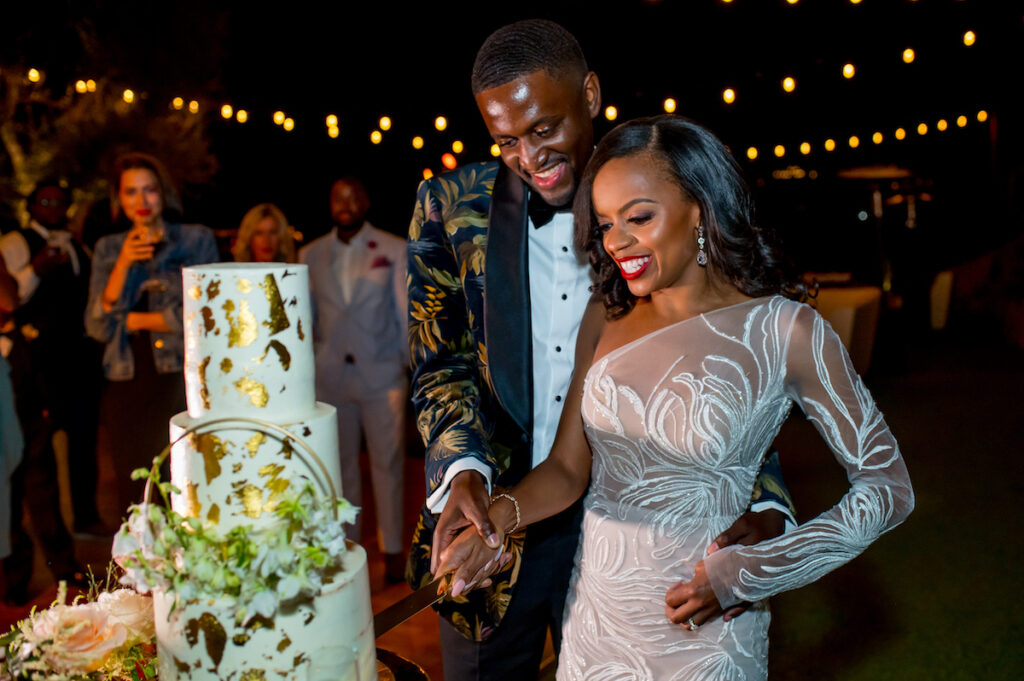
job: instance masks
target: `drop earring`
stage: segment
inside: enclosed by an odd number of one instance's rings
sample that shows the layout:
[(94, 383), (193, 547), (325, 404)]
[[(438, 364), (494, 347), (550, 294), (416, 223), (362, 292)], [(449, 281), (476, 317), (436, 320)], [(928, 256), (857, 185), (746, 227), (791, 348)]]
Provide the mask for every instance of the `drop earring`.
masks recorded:
[(699, 224), (695, 228), (696, 235), (697, 237), (698, 251), (696, 259), (698, 265), (702, 267), (706, 267), (708, 261), (705, 246), (704, 227)]

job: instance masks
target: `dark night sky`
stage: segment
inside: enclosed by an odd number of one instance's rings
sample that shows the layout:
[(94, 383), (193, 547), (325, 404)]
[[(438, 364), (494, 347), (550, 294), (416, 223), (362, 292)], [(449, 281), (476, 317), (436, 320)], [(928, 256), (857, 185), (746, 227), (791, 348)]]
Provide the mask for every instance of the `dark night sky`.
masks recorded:
[[(464, 162), (488, 158), (489, 141), (470, 94), (469, 75), (474, 53), (489, 32), (512, 20), (541, 16), (561, 22), (579, 38), (591, 66), (601, 78), (605, 103), (618, 106), (620, 120), (659, 113), (664, 96), (676, 98), (679, 112), (709, 126), (735, 150), (758, 189), (763, 215), (780, 223), (780, 231), (801, 222), (835, 218), (824, 204), (844, 195), (850, 203), (832, 210), (858, 212), (863, 188), (837, 186), (833, 179), (838, 168), (880, 163), (898, 163), (937, 183), (966, 215), (965, 191), (993, 191), (987, 179), (1020, 165), (1020, 111), (1007, 95), (1019, 87), (1022, 4), (973, 0), (862, 0), (802, 0), (793, 6), (782, 0), (682, 0), (605, 2), (425, 3), (414, 14), (402, 2), (339, 3), (323, 6), (281, 1), (258, 10), (250, 2), (213, 5), (195, 0), (151, 5), (93, 2), (47, 2), (14, 10), (17, 19), (0, 30), (0, 64), (41, 65), (51, 79), (73, 80), (98, 67), (147, 93), (151, 101), (198, 97), (212, 108), (226, 101), (251, 113), (245, 126), (211, 115), (211, 132), (221, 169), (210, 185), (193, 189), (193, 215), (216, 227), (233, 227), (251, 204), (266, 200), (277, 201), (299, 228), (314, 234), (326, 229), (326, 187), (338, 172), (353, 172), (366, 178), (376, 205), (371, 219), (396, 233), (404, 231), (423, 168), (440, 169), (440, 156), (456, 138), (465, 142)], [(819, 171), (819, 181), (771, 181), (772, 171), (795, 164)], [(395, 120), (380, 146), (370, 144), (369, 134), (383, 113)], [(280, 107), (297, 121), (289, 134), (271, 123), (271, 113)], [(338, 140), (328, 139), (324, 119), (329, 112), (339, 116), (342, 133)], [(83, 50), (80, 27), (85, 24), (97, 38), (91, 50)], [(785, 95), (779, 83), (787, 74), (797, 78), (797, 92)], [(720, 97), (725, 86), (737, 89), (737, 103), (727, 107)], [(441, 113), (450, 119), (448, 131), (437, 133), (431, 123)], [(914, 64), (903, 64), (900, 53), (909, 45), (918, 53)], [(974, 47), (964, 47), (961, 36), (970, 28), (979, 36)], [(829, 155), (821, 147), (826, 137), (835, 137), (840, 147)], [(972, 123), (961, 131), (952, 123), (958, 114), (968, 114)], [(749, 146), (757, 146), (761, 156), (752, 164), (742, 157)], [(933, 129), (938, 118), (949, 119), (951, 130), (941, 134)], [(994, 116), (985, 126), (973, 118), (980, 108)], [(853, 80), (841, 77), (843, 63), (857, 66)], [(869, 141), (875, 129), (884, 132), (885, 143), (875, 146)], [(921, 121), (929, 123), (930, 133), (921, 138), (913, 130)], [(891, 133), (902, 125), (910, 138), (897, 143)], [(814, 145), (807, 158), (796, 152), (802, 140)], [(412, 135), (425, 137), (424, 150), (412, 150)], [(771, 155), (776, 143), (788, 148), (782, 160)], [(855, 133), (863, 143), (854, 151), (845, 142)], [(992, 121), (998, 122), (997, 149), (991, 144)], [(612, 126), (599, 119), (598, 134)]]

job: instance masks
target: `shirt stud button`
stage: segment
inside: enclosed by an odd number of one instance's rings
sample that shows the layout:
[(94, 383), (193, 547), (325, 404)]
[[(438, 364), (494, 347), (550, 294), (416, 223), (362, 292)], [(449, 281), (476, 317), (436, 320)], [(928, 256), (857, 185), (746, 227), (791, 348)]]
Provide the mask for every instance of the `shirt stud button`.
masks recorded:
[(561, 296), (562, 301), (567, 300), (567, 294), (563, 293)]
[(558, 402), (559, 402), (563, 399), (562, 398), (560, 395), (556, 395), (555, 397), (555, 401)]
[(555, 346), (555, 351), (557, 352), (561, 352), (561, 346)]
[(567, 246), (562, 246), (562, 251), (564, 252), (568, 252), (568, 250), (569, 250)]

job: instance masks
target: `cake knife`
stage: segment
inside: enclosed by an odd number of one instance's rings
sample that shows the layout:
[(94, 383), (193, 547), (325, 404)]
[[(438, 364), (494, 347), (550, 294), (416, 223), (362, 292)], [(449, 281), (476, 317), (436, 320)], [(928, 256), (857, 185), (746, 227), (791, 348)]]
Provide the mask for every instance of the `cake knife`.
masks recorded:
[(385, 633), (446, 596), (450, 592), (452, 572), (439, 577), (420, 588), (378, 613), (374, 615), (374, 626), (375, 636), (379, 637)]

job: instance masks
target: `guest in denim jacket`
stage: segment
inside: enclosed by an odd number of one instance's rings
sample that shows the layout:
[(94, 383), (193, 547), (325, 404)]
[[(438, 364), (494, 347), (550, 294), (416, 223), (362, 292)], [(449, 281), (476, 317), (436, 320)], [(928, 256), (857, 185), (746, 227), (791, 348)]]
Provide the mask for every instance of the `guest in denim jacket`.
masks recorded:
[(103, 364), (107, 381), (101, 405), (101, 428), (113, 457), (122, 508), (141, 497), (141, 484), (129, 480), (132, 469), (147, 465), (166, 443), (169, 417), (186, 408), (182, 373), (184, 354), (182, 316), (182, 288), (181, 267), (218, 261), (213, 232), (201, 225), (179, 224), (170, 220), (182, 211), (177, 193), (160, 161), (144, 154), (132, 153), (118, 158), (111, 187), (111, 205), (115, 220), (122, 217), (132, 225), (128, 231), (101, 238), (96, 244), (85, 323), (88, 334), (105, 345)]

